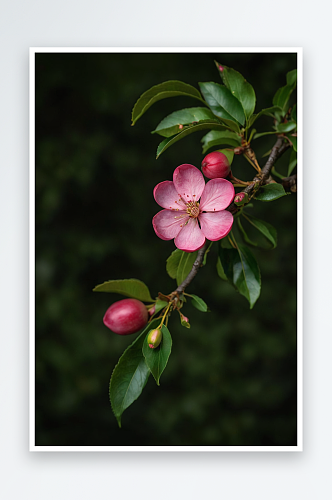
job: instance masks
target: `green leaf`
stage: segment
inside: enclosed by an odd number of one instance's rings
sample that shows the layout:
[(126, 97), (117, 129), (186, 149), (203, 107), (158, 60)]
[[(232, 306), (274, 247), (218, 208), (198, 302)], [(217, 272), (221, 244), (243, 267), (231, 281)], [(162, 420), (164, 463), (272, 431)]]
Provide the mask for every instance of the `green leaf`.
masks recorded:
[(145, 363), (156, 381), (157, 385), (160, 385), (159, 381), (160, 377), (164, 370), (166, 366), (171, 352), (172, 344), (172, 339), (170, 333), (168, 329), (165, 325), (162, 325), (162, 339), (161, 343), (157, 348), (153, 349), (150, 348), (147, 341), (147, 334), (144, 340), (142, 351), (145, 359)]
[[(245, 116), (247, 121), (253, 113), (255, 108), (256, 99), (255, 92), (252, 86), (245, 79), (240, 73), (233, 69), (223, 65), (220, 65), (223, 67), (223, 71), (218, 71), (222, 79), (224, 84), (231, 92), (240, 102), (244, 111)], [(215, 61), (218, 69), (219, 69), (220, 64)]]
[(287, 81), (287, 85), (284, 86), (278, 89), (273, 99), (273, 104), (277, 106), (279, 106), (284, 110), (286, 110), (289, 99), (292, 93), (296, 86), (297, 74), (296, 70), (291, 70), (293, 71), (288, 72), (286, 77)]
[(277, 132), (282, 133), (290, 132), (291, 131), (297, 128), (295, 127), (297, 126), (295, 122), (290, 121), (286, 123), (282, 123), (278, 124), (277, 128)]
[(176, 280), (178, 267), (182, 256), (183, 251), (177, 249), (172, 252), (172, 253), (168, 258), (166, 262), (166, 270), (170, 277)]
[(295, 104), (292, 109), (291, 114), (291, 119), (297, 123), (297, 105)]
[(240, 134), (240, 127), (237, 121), (230, 120), (223, 118), (219, 118), (219, 121), (224, 125), (226, 129), (229, 129), (234, 132), (238, 134)]
[(195, 125), (191, 125), (184, 129), (176, 135), (172, 137), (167, 138), (160, 143), (157, 149), (157, 153), (156, 158), (157, 158), (169, 147), (180, 140), (189, 135), (195, 132), (207, 129), (225, 130), (224, 126), (216, 121), (208, 121), (203, 121)]
[(287, 134), (287, 136), (291, 142), (292, 142), (294, 151), (298, 152), (297, 151), (297, 137), (292, 136), (291, 134)]
[(238, 226), (241, 233), (245, 242), (253, 246), (257, 246), (257, 243), (252, 241), (248, 236), (246, 232), (241, 223), (240, 218), (238, 218), (237, 221)]
[(259, 268), (257, 263), (249, 248), (243, 245), (238, 245), (238, 249), (230, 249), (220, 248), (219, 253), (221, 264), (228, 279), (249, 302), (250, 306), (251, 310), (260, 295), (261, 285), (261, 281)]
[(156, 313), (165, 308), (168, 304), (168, 302), (164, 301), (158, 299), (155, 304), (155, 313)]
[(205, 154), (207, 150), (213, 147), (225, 144), (230, 146), (237, 147), (241, 145), (241, 138), (236, 133), (229, 131), (219, 131), (213, 130), (207, 134), (203, 137), (201, 141), (203, 144), (203, 154)]
[(212, 111), (207, 108), (199, 107), (195, 107), (191, 108), (188, 108), (176, 111), (169, 115), (161, 121), (157, 127), (152, 133), (157, 133), (162, 136), (166, 137), (170, 137), (180, 132), (179, 125), (189, 125), (195, 122), (199, 122), (205, 120), (210, 120), (214, 121), (218, 123), (215, 116)]
[(297, 164), (297, 154), (295, 150), (293, 149), (292, 149), (290, 157), (288, 169), (287, 176), (289, 177), (296, 166)]
[(268, 135), (276, 134), (278, 132), (274, 131), (268, 131), (270, 132), (265, 132), (256, 134), (254, 135), (254, 139), (259, 139), (257, 138), (262, 137)]
[(140, 395), (147, 382), (150, 372), (145, 362), (142, 352), (142, 348), (146, 332), (157, 327), (160, 320), (153, 320), (124, 352), (120, 358), (118, 363), (115, 367), (110, 380), (109, 392), (110, 400), (113, 412), (118, 422), (120, 428), (121, 426), (121, 417), (124, 410), (130, 406)]
[(274, 113), (278, 111), (281, 111), (281, 108), (278, 106), (271, 106), (273, 107), (266, 108), (262, 110), (257, 114), (252, 115), (250, 119), (249, 118), (248, 128), (250, 128), (253, 124), (260, 116), (264, 115), (274, 117)]
[(277, 244), (277, 232), (275, 228), (270, 224), (251, 215), (246, 214), (242, 214), (250, 224), (256, 228), (259, 232), (263, 234), (266, 239), (272, 244), (272, 248), (275, 248)]
[(186, 84), (180, 81), (172, 80), (154, 86), (140, 96), (132, 111), (132, 125), (134, 125), (139, 118), (148, 110), (151, 105), (160, 100), (171, 97), (178, 96), (188, 96), (202, 101), (200, 92), (195, 88), (188, 84)]
[(220, 149), (216, 151), (223, 153), (227, 158), (230, 166), (232, 164), (234, 156), (234, 151), (230, 149)]
[(289, 71), (286, 76), (286, 81), (288, 86), (293, 87), (295, 87), (297, 82), (297, 70), (295, 69), (290, 71)]
[(96, 286), (92, 291), (99, 292), (111, 292), (116, 293), (130, 297), (135, 298), (144, 302), (153, 302), (148, 288), (142, 281), (135, 279), (125, 279), (123, 280), (111, 280), (104, 283)]
[(216, 116), (229, 120), (236, 120), (242, 125), (244, 125), (245, 117), (242, 105), (229, 89), (219, 84), (212, 82), (206, 82), (204, 83), (199, 83), (201, 91), (206, 101), (210, 108)]
[(208, 311), (208, 307), (204, 300), (199, 297), (195, 295), (190, 295), (192, 299), (191, 302), (193, 306), (197, 309), (202, 312), (206, 312)]
[(210, 251), (211, 247), (213, 244), (213, 242), (210, 242), (209, 245), (204, 254), (202, 265), (203, 266), (207, 265), (206, 264), (208, 254)]
[(262, 201), (272, 201), (277, 199), (287, 194), (284, 189), (282, 185), (277, 183), (270, 183), (272, 184), (265, 185), (260, 188), (258, 192), (255, 196), (255, 199)]
[(176, 280), (177, 278), (177, 285), (180, 285), (188, 275), (192, 268), (197, 256), (197, 251), (191, 253), (179, 250), (182, 252), (178, 266)]
[(221, 262), (219, 257), (218, 256), (217, 263), (216, 267), (218, 276), (223, 280), (227, 281), (228, 278), (227, 277), (222, 266)]
[(287, 105), (290, 97), (294, 89), (291, 87), (286, 85), (286, 86), (280, 88), (276, 93), (273, 99), (273, 104), (280, 106), (284, 111), (287, 107)]

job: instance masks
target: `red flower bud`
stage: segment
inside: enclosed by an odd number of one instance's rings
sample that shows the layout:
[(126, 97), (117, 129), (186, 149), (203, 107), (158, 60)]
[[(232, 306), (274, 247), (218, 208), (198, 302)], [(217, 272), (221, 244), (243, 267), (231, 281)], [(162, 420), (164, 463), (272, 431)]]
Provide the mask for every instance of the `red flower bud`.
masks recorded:
[(151, 349), (153, 349), (159, 346), (161, 342), (162, 338), (162, 333), (160, 329), (154, 329), (149, 332), (147, 339), (148, 344)]
[(129, 298), (116, 302), (109, 307), (104, 316), (103, 321), (108, 328), (115, 333), (121, 335), (127, 335), (135, 333), (141, 329), (147, 324), (148, 318), (148, 312), (145, 305), (140, 300)]
[(219, 178), (225, 178), (230, 172), (231, 168), (227, 157), (222, 152), (216, 151), (211, 153), (210, 153), (203, 159), (202, 164), (202, 171), (205, 176), (210, 179)]
[(220, 64), (218, 68), (221, 73), (224, 69)]

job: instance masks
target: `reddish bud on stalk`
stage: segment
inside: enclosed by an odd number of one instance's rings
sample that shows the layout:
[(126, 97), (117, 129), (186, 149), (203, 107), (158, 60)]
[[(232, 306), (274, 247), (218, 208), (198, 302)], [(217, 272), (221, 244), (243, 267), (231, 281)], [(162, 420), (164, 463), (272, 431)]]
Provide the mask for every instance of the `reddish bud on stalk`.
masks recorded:
[(220, 64), (218, 68), (221, 73), (224, 69)]
[(149, 315), (152, 316), (155, 312), (156, 307), (155, 304), (148, 310)]
[(161, 342), (162, 338), (162, 333), (160, 329), (154, 329), (149, 332), (147, 339), (148, 344), (151, 349), (153, 349), (159, 346)]
[(179, 129), (182, 130), (183, 129), (183, 125), (181, 124), (179, 124)]
[(135, 333), (144, 327), (148, 321), (148, 312), (145, 305), (140, 300), (129, 298), (116, 302), (109, 307), (104, 316), (103, 321), (104, 323), (110, 330), (119, 335), (127, 335)]
[(247, 203), (248, 199), (248, 194), (243, 192), (241, 192), (237, 194), (234, 199), (234, 204), (238, 206), (240, 206), (246, 203)]
[(202, 171), (205, 176), (210, 179), (219, 178), (226, 178), (230, 172), (231, 168), (227, 157), (222, 152), (216, 151), (211, 153), (210, 153), (203, 159), (202, 164)]

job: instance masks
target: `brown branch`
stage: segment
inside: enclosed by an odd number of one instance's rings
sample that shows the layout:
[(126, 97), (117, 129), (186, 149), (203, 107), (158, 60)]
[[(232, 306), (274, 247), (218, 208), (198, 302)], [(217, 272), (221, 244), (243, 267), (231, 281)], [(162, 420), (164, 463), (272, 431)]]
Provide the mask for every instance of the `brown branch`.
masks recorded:
[(191, 270), (185, 279), (178, 287), (175, 291), (175, 292), (179, 294), (183, 292), (185, 288), (186, 288), (196, 275), (198, 271), (201, 266), (204, 256), (206, 250), (207, 244), (205, 243), (203, 247), (198, 251), (197, 257), (195, 261)]
[[(265, 165), (260, 172), (244, 190), (244, 192), (248, 194), (250, 199), (261, 185), (265, 184), (269, 177), (271, 169), (277, 160), (291, 145), (283, 142), (284, 138), (280, 136), (276, 142)], [(173, 293), (176, 294), (181, 294), (185, 289), (189, 285), (196, 275), (202, 263), (207, 246), (206, 242), (205, 244), (199, 251), (196, 259), (191, 270), (185, 279)], [(237, 212), (240, 209), (233, 203), (226, 209), (233, 214)]]
[[(260, 173), (256, 175), (252, 182), (242, 191), (248, 194), (250, 200), (253, 196), (260, 186), (264, 185), (269, 178), (271, 170), (278, 158), (290, 147), (290, 143), (284, 143), (284, 137), (280, 136), (277, 140), (275, 144), (272, 149), (268, 159), (265, 165), (262, 169)], [(226, 209), (234, 215), (240, 208), (233, 203)]]
[(294, 175), (287, 177), (283, 178), (282, 180), (282, 184), (285, 190), (285, 191), (289, 191), (293, 193), (295, 193), (297, 190), (297, 174), (294, 174)]

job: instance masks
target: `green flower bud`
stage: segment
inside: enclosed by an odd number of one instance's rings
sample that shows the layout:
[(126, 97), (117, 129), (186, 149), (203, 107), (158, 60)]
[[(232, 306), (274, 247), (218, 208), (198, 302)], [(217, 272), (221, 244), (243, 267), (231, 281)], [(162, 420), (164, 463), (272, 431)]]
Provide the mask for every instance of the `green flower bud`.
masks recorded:
[(243, 192), (241, 192), (237, 194), (234, 199), (234, 204), (238, 206), (241, 206), (248, 202), (248, 194)]
[(157, 348), (160, 344), (162, 340), (162, 334), (161, 329), (154, 329), (149, 332), (147, 339), (148, 344), (151, 349)]

